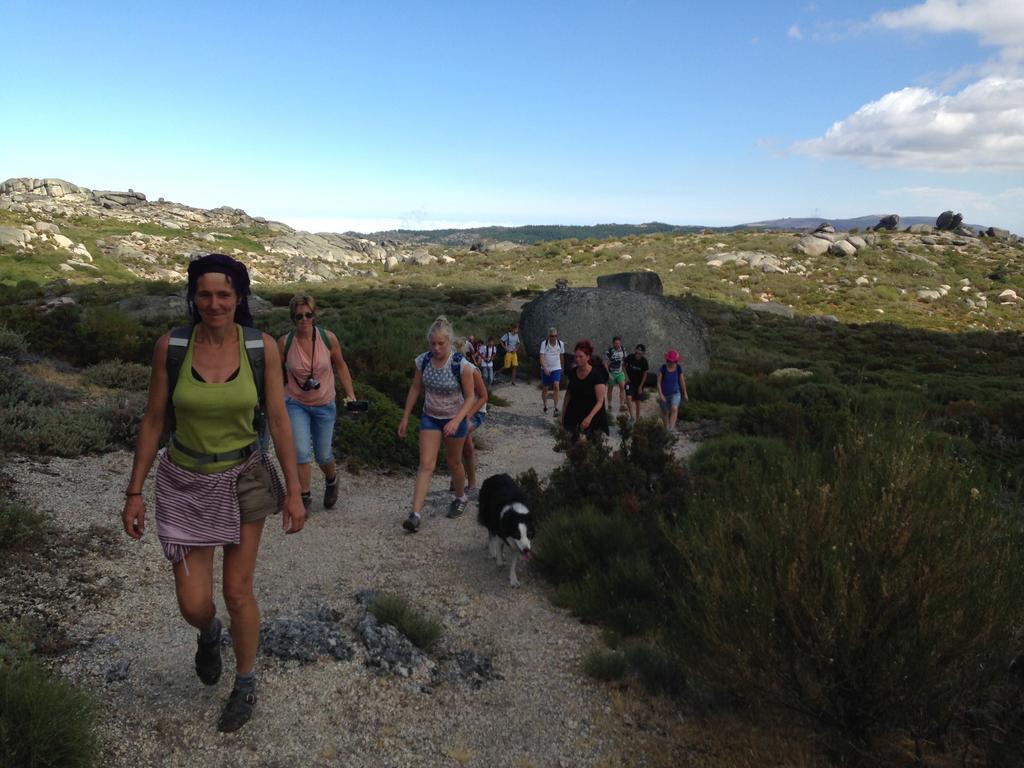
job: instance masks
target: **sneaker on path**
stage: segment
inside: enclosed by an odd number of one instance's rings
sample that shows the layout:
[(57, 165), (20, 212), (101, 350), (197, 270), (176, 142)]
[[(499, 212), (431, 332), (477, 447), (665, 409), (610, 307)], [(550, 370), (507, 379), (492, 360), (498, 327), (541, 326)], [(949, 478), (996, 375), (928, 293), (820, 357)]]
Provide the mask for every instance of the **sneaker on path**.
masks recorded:
[(216, 638), (205, 642), (200, 634), (197, 640), (197, 650), (195, 656), (195, 669), (198, 677), (206, 685), (215, 685), (219, 680), (222, 672), (221, 641), (222, 626), (219, 619), (215, 619), (216, 627)]
[(415, 533), (419, 530), (421, 522), (421, 516), (411, 513), (402, 524), (402, 527), (407, 531), (411, 533)]
[(464, 513), (468, 505), (468, 499), (459, 499), (457, 498), (452, 500), (449, 506), (449, 510), (446, 516), (450, 519), (459, 517)]
[(325, 485), (325, 488), (323, 500), (323, 506), (326, 510), (334, 507), (338, 497), (338, 489), (339, 483), (337, 474), (333, 483)]
[(226, 703), (218, 722), (218, 731), (227, 733), (237, 731), (251, 719), (256, 703), (256, 695), (254, 690), (245, 691), (235, 688), (231, 693)]
[(557, 418), (560, 414), (559, 409), (556, 407), (553, 412), (553, 416)]

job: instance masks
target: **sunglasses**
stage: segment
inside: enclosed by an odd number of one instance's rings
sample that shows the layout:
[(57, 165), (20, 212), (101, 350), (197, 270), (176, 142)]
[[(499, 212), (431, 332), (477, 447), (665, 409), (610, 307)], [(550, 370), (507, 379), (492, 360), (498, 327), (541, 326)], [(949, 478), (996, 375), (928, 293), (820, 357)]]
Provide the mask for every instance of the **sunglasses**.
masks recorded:
[(298, 321), (304, 318), (307, 319), (312, 319), (314, 316), (314, 312), (303, 312), (297, 313), (293, 316), (293, 320)]

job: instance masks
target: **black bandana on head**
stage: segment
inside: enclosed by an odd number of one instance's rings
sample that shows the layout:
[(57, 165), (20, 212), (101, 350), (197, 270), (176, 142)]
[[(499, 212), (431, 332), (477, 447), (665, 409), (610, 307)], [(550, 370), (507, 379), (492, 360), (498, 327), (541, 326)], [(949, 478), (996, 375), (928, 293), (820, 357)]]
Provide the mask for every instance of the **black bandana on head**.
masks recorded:
[(249, 276), (245, 265), (229, 256), (219, 253), (212, 253), (192, 261), (188, 268), (188, 284), (186, 297), (189, 313), (194, 325), (201, 319), (194, 303), (197, 288), (198, 278), (202, 275), (210, 273), (221, 273), (226, 275), (240, 300), (235, 312), (234, 321), (240, 325), (252, 327), (253, 321), (248, 304), (248, 297), (251, 293)]

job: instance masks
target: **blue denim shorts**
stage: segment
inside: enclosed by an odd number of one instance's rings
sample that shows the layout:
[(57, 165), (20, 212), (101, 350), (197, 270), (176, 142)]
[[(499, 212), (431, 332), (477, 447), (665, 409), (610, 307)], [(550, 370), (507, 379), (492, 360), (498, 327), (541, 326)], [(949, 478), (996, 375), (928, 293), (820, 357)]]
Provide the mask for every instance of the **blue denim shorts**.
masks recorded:
[(664, 400), (659, 403), (660, 407), (663, 412), (670, 412), (672, 407), (678, 407), (681, 402), (681, 392), (676, 392), (676, 393), (664, 396)]
[(319, 406), (308, 406), (288, 397), (286, 402), (296, 453), (297, 464), (309, 464), (315, 456), (317, 464), (327, 464), (334, 459), (332, 448), (334, 427), (336, 418), (336, 403), (332, 402)]
[[(421, 414), (420, 431), (431, 430), (442, 431), (445, 425), (451, 421), (451, 419), (439, 419), (425, 414)], [(457, 431), (450, 437), (455, 438), (464, 438), (468, 433), (468, 423), (466, 419), (463, 419)]]
[(484, 422), (486, 418), (487, 413), (480, 411), (476, 412), (469, 421), (474, 431), (481, 426)]

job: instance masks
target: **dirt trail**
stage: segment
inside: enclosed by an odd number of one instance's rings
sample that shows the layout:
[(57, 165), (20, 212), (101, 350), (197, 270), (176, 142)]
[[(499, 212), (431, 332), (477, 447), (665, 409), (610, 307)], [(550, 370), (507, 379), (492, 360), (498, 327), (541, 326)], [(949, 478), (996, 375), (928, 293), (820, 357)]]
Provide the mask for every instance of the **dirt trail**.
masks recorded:
[[(528, 564), (518, 569), (522, 588), (510, 589), (506, 571), (487, 558), (484, 533), (475, 520), (475, 504), (460, 520), (445, 519), (448, 476), (435, 476), (421, 532), (411, 537), (399, 529), (410, 506), (412, 476), (365, 473), (342, 477), (343, 489), (337, 509), (324, 512), (316, 502), (307, 529), (295, 536), (282, 536), (277, 517), (265, 529), (257, 570), (257, 594), (265, 620), (326, 606), (340, 612), (347, 636), (362, 612), (352, 595), (363, 588), (395, 592), (443, 619), (445, 630), (437, 657), (468, 649), (490, 656), (500, 677), (476, 687), (461, 679), (426, 685), (422, 676), (381, 675), (364, 665), (358, 640), (352, 661), (321, 660), (305, 666), (262, 656), (258, 664), (259, 702), (254, 720), (235, 736), (218, 734), (213, 726), (230, 685), (230, 673), (211, 689), (201, 685), (191, 669), (195, 635), (177, 613), (170, 573), (153, 531), (152, 498), (147, 498), (149, 531), (139, 544), (121, 535), (99, 537), (107, 543), (89, 559), (88, 578), (105, 586), (98, 596), (79, 600), (73, 584), (60, 584), (67, 574), (47, 574), (76, 615), (66, 618), (76, 648), (60, 658), (63, 672), (98, 692), (108, 713), (104, 724), (105, 766), (283, 766), (573, 766), (647, 764), (636, 750), (636, 724), (621, 720), (621, 694), (582, 675), (579, 659), (599, 642), (599, 632), (551, 605), (543, 581)], [(16, 491), (28, 502), (49, 512), (62, 529), (83, 537), (119, 527), (121, 493), (130, 469), (131, 455), (118, 453), (95, 458), (15, 461)], [(542, 416), (537, 388), (522, 384), (497, 390), (511, 405), (494, 409), (480, 434), (479, 477), (502, 471), (515, 474), (531, 467), (546, 476), (564, 457), (552, 450), (551, 418)], [(234, 668), (231, 651), (226, 651), (226, 671)], [(227, 615), (218, 595), (219, 614)]]

